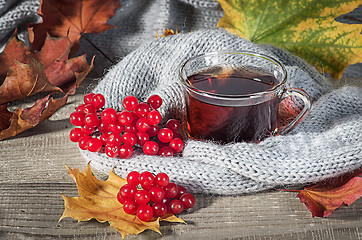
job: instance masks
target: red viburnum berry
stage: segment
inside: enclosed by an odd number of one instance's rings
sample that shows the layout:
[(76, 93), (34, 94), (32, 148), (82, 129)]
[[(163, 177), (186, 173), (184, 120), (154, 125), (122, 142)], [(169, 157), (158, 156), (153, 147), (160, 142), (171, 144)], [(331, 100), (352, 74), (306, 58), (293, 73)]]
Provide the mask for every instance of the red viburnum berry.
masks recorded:
[(96, 94), (94, 93), (89, 93), (85, 95), (83, 99), (84, 103), (87, 104), (91, 104), (92, 102), (93, 96)]
[(151, 105), (153, 107), (151, 108), (158, 109), (162, 104), (162, 100), (160, 96), (156, 95), (153, 95), (149, 97), (147, 101), (147, 103)]
[(95, 94), (92, 99), (91, 103), (94, 107), (98, 109), (103, 107), (105, 104), (105, 99), (103, 95), (101, 94)]
[(142, 221), (147, 222), (151, 220), (153, 216), (153, 211), (151, 206), (147, 205), (142, 205), (138, 207), (137, 212), (137, 217)]
[(126, 96), (123, 101), (123, 106), (126, 110), (131, 111), (138, 105), (138, 101), (136, 97), (131, 95), (130, 96)]

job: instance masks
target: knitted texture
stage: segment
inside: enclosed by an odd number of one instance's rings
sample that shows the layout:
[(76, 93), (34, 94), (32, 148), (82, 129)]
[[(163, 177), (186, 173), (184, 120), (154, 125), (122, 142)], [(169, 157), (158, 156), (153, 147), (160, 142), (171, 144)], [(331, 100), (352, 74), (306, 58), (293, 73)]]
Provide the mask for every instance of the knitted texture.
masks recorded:
[[(79, 53), (85, 53), (89, 56), (96, 54), (95, 63), (95, 68), (90, 74), (98, 77), (104, 75), (104, 69), (114, 65), (119, 59), (138, 48), (139, 46), (156, 38), (157, 32), (160, 37), (166, 27), (169, 29), (176, 29), (180, 32), (188, 32), (202, 29), (215, 28), (219, 19), (223, 16), (223, 12), (218, 2), (214, 0), (120, 0), (121, 7), (108, 23), (118, 28), (113, 28), (101, 34), (91, 34), (87, 35), (89, 41), (83, 38), (80, 39), (80, 48)], [(112, 62), (107, 59), (94, 48), (92, 44), (101, 49), (112, 61)]]
[(6, 43), (7, 39), (17, 27), (19, 33), (25, 28), (27, 23), (31, 22), (35, 22), (37, 19), (37, 15), (36, 13), (38, 9), (39, 5), (39, 0), (25, 0), (21, 1), (7, 0), (0, 0), (0, 46)]
[[(187, 140), (182, 157), (169, 157), (147, 156), (135, 153), (131, 159), (109, 158), (103, 153), (81, 152), (87, 161), (91, 160), (91, 165), (107, 173), (113, 166), (116, 173), (124, 177), (132, 170), (158, 172), (167, 172), (174, 181), (185, 186), (189, 191), (201, 193), (226, 194), (240, 194), (260, 191), (280, 186), (299, 185), (316, 182), (352, 171), (362, 166), (362, 109), (362, 90), (354, 87), (345, 87), (334, 91), (328, 81), (313, 68), (295, 56), (270, 46), (260, 46), (221, 30), (205, 30), (165, 37), (143, 45), (110, 69), (93, 91), (105, 95), (107, 107), (113, 107), (118, 109), (124, 97), (131, 94), (143, 100), (155, 93), (159, 94), (164, 100), (163, 106), (159, 109), (165, 120), (171, 117), (179, 118), (184, 126), (186, 121), (184, 112), (185, 106), (184, 93), (178, 78), (178, 71), (181, 64), (190, 57), (201, 53), (220, 50), (247, 50), (270, 55), (279, 59), (287, 65), (288, 79), (288, 86), (302, 88), (309, 93), (314, 103), (309, 115), (293, 130), (289, 134), (268, 138), (259, 143), (232, 143), (223, 146), (213, 142)], [(298, 101), (287, 102), (296, 109), (300, 108)]]

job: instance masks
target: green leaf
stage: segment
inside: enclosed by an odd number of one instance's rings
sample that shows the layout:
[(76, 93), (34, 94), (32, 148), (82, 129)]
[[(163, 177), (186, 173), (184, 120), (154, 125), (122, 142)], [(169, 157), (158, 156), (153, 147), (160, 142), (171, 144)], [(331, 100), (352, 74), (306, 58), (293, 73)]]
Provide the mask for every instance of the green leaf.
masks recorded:
[(362, 0), (354, 0), (350, 1), (344, 0), (301, 0), (297, 1), (287, 0), (218, 0), (224, 11), (224, 16), (219, 20), (218, 27), (224, 28), (230, 32), (257, 43), (264, 44), (270, 44), (287, 50), (297, 55), (316, 67), (318, 70), (328, 72), (331, 76), (339, 79), (348, 66), (362, 61), (362, 48), (361, 25), (355, 24), (345, 24), (335, 21), (335, 18), (351, 11), (362, 4)]

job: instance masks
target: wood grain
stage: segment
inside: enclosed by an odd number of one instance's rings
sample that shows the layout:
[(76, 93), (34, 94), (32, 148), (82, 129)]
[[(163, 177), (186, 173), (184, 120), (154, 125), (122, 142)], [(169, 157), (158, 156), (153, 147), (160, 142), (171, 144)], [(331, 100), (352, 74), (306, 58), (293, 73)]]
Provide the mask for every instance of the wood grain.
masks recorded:
[[(337, 210), (330, 218), (312, 218), (310, 213), (295, 197), (296, 193), (286, 192), (270, 192), (258, 194), (235, 197), (223, 197), (196, 195), (197, 203), (193, 210), (180, 215), (188, 224), (175, 224), (165, 223), (160, 227), (164, 239), (296, 239), (361, 239), (362, 213), (362, 201), (358, 201), (348, 207), (343, 207)], [(77, 196), (77, 190), (74, 184), (70, 183), (7, 183), (0, 186), (0, 235), (1, 239), (111, 239), (120, 239), (120, 235), (106, 223), (99, 223), (94, 220), (80, 223), (70, 218), (66, 218), (59, 222), (58, 221), (63, 211), (63, 201), (60, 195)], [(155, 239), (162, 237), (153, 231), (147, 231), (138, 236), (131, 236), (127, 239)]]
[[(64, 209), (64, 203), (60, 195), (77, 196), (76, 186), (68, 175), (64, 165), (68, 165), (72, 168), (84, 169), (87, 163), (81, 156), (75, 143), (69, 142), (68, 135), (72, 127), (68, 120), (69, 115), (82, 100), (83, 94), (78, 94), (70, 97), (68, 104), (59, 110), (53, 117), (34, 128), (15, 137), (0, 142), (0, 238), (5, 240), (28, 239), (121, 239), (120, 234), (106, 223), (99, 223), (94, 220), (78, 223), (74, 219), (67, 218), (59, 222), (58, 221)], [(312, 218), (311, 214), (306, 208), (296, 197), (296, 193), (272, 191), (258, 194), (233, 197), (209, 196), (202, 195), (196, 196), (197, 204), (192, 211), (180, 215), (188, 224), (181, 224), (163, 223), (161, 227), (162, 236), (152, 231), (147, 231), (137, 236), (130, 236), (126, 239), (236, 239), (260, 240), (299, 239), (325, 239), (362, 240), (362, 200), (360, 199), (348, 207), (343, 207), (337, 210), (327, 218)], [(105, 179), (106, 175), (94, 170), (96, 176), (101, 179)], [(344, 85), (337, 81), (334, 85)], [(360, 79), (356, 84), (362, 85)]]

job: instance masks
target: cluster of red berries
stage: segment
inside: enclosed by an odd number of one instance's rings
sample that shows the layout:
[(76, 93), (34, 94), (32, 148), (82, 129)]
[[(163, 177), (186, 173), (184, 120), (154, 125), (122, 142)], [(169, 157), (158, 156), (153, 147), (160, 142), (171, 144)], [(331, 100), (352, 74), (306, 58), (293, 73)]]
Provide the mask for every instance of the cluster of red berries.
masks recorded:
[(169, 119), (166, 123), (166, 127), (160, 129), (161, 115), (157, 109), (162, 105), (162, 99), (157, 95), (153, 95), (148, 98), (147, 102), (139, 102), (137, 98), (131, 95), (124, 98), (122, 103), (125, 110), (117, 111), (113, 108), (103, 108), (105, 104), (105, 97), (101, 94), (90, 93), (84, 96), (84, 104), (79, 105), (76, 110), (70, 116), (70, 121), (73, 125), (78, 127), (71, 130), (70, 135), (70, 140), (77, 143), (82, 150), (88, 150), (92, 152), (99, 152), (104, 146), (104, 152), (110, 157), (115, 157), (128, 158), (132, 156), (135, 147), (140, 147), (146, 155), (172, 156), (182, 152), (184, 145), (181, 134), (178, 131), (180, 127), (179, 121), (175, 119)]
[[(185, 188), (169, 181), (169, 176), (165, 173), (159, 173), (155, 176), (150, 172), (146, 171), (141, 173), (141, 174), (136, 171), (132, 171), (127, 176), (127, 183), (121, 187), (117, 195), (118, 201), (123, 205), (123, 209), (127, 214), (136, 215), (140, 220), (145, 222), (149, 221), (154, 217), (156, 218), (164, 216), (166, 213), (177, 214), (181, 213), (184, 209), (188, 209), (194, 206), (195, 202), (195, 198), (191, 193), (187, 193)], [(143, 188), (141, 189), (136, 188), (139, 184)]]

